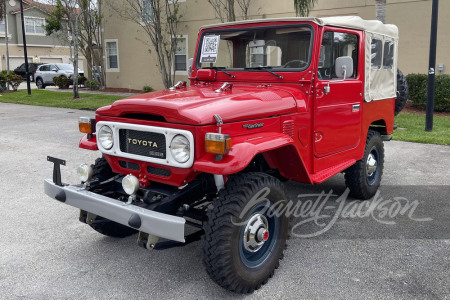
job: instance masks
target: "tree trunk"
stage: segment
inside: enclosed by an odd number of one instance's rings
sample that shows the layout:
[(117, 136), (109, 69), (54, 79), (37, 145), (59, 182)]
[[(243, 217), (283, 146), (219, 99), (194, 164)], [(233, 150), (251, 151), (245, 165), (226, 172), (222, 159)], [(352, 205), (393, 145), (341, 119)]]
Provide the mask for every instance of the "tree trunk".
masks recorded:
[(74, 65), (73, 92), (74, 98), (79, 98), (78, 83), (78, 53), (79, 51), (78, 46), (79, 42), (78, 33), (78, 16), (76, 13), (74, 16), (73, 25), (73, 29), (72, 31), (74, 35), (74, 58), (73, 67)]
[[(4, 3), (4, 11), (5, 29), (5, 37), (6, 55), (7, 73), (8, 76), (10, 74), (9, 55), (9, 50), (8, 31), (7, 17), (6, 8), (6, 0)], [(7, 80), (7, 89), (9, 92), (9, 83)]]
[(385, 23), (386, 15), (386, 0), (376, 0), (376, 19), (380, 21), (384, 24)]

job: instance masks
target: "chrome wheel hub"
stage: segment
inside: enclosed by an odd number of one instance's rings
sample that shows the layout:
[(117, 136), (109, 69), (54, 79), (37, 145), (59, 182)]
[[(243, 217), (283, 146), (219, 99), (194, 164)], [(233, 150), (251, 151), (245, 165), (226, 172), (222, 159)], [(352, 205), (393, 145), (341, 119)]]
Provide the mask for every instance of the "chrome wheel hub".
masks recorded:
[(371, 152), (368, 156), (366, 164), (366, 170), (367, 176), (371, 177), (376, 170), (377, 168), (377, 161), (372, 153)]
[(244, 231), (243, 240), (243, 244), (245, 249), (250, 252), (256, 252), (261, 249), (261, 248), (268, 239), (269, 238), (268, 223), (267, 219), (264, 215), (260, 214), (254, 214), (248, 221)]

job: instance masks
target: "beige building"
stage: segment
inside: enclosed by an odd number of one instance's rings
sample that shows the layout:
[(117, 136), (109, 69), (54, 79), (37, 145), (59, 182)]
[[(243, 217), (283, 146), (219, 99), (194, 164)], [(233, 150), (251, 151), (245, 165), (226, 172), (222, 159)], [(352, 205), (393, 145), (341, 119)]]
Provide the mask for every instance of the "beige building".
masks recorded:
[[(156, 89), (163, 89), (163, 85), (157, 64), (156, 56), (148, 51), (151, 47), (147, 36), (139, 25), (131, 21), (121, 20), (119, 16), (106, 5), (103, 9), (104, 16), (103, 35), (105, 50), (106, 81), (108, 87), (142, 89), (146, 84)], [(429, 48), (432, 0), (387, 0), (386, 15), (386, 23), (391, 23), (397, 25), (400, 33), (399, 48), (399, 67), (405, 74), (412, 73), (427, 73)], [(214, 10), (206, 0), (184, 0), (179, 2), (183, 17), (177, 34), (183, 36), (183, 44), (178, 49), (175, 66), (178, 80), (187, 80), (187, 60), (194, 55), (199, 27), (206, 24), (221, 23), (215, 16)], [(320, 17), (351, 15), (356, 15), (366, 19), (375, 19), (375, 0), (319, 0), (309, 15)], [(435, 74), (450, 73), (450, 1), (440, 1), (438, 32), (437, 59), (437, 70), (440, 64), (443, 68), (442, 72), (438, 70)], [(250, 19), (291, 17), (296, 16), (292, 0), (252, 0), (249, 15)], [(121, 1), (126, 5), (124, 0), (114, 0)]]
[[(68, 44), (63, 42), (57, 35), (46, 36), (43, 26), (45, 25), (45, 19), (49, 17), (49, 12), (55, 8), (53, 6), (30, 0), (23, 0), (25, 30), (27, 45), (28, 62), (45, 63), (70, 63), (70, 50)], [(20, 7), (20, 0), (6, 0), (6, 18), (0, 21), (0, 70), (7, 70), (6, 53), (6, 43), (5, 36), (7, 35), (8, 39), (9, 59), (9, 65), (11, 71), (25, 63)], [(83, 57), (79, 58), (79, 65), (83, 70), (84, 61)]]

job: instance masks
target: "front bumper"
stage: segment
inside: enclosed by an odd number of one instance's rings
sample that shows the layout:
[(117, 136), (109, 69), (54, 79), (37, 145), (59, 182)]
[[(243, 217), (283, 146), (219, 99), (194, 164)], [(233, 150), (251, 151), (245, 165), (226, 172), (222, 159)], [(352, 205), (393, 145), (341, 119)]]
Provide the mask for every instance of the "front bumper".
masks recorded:
[(49, 179), (44, 180), (44, 190), (47, 195), (56, 200), (121, 224), (152, 235), (180, 242), (185, 242), (185, 219), (180, 217), (170, 215), (157, 212), (133, 205), (127, 205), (123, 202), (111, 198), (87, 191), (80, 186), (66, 185), (68, 186), (59, 186)]

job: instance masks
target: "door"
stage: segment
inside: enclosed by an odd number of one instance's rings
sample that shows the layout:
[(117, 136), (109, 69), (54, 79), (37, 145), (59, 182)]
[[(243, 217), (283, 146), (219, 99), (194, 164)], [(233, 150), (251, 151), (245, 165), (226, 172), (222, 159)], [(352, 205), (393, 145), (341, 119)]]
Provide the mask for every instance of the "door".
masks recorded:
[[(363, 80), (358, 67), (363, 60), (360, 50), (360, 43), (361, 37), (357, 32), (325, 30), (323, 35), (318, 68), (318, 80), (316, 80), (314, 130), (314, 151), (316, 157), (323, 157), (344, 151), (356, 147), (359, 143), (361, 132), (361, 112), (363, 97)], [(336, 58), (345, 56), (352, 58), (353, 68), (352, 74), (346, 74), (346, 80), (341, 79), (342, 75), (336, 74), (335, 70)], [(329, 84), (329, 93), (324, 89)]]
[(44, 73), (44, 81), (47, 83), (53, 83), (53, 78), (57, 76), (58, 76), (57, 72), (53, 71), (58, 68), (56, 66), (52, 64), (53, 65), (48, 65), (45, 72)]

